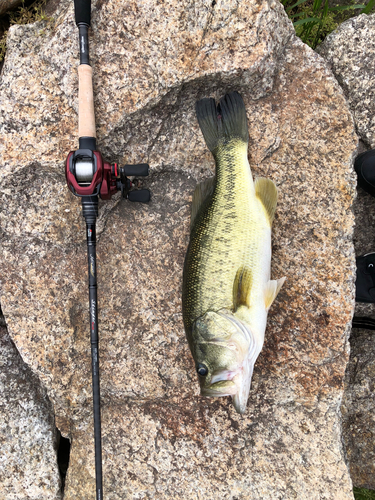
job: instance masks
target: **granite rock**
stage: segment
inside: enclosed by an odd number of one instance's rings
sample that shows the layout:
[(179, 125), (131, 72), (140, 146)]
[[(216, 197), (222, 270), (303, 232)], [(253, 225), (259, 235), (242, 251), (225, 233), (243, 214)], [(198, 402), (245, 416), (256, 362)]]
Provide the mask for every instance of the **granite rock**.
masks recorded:
[[(100, 206), (98, 225), (98, 269), (104, 476), (104, 489), (107, 499), (144, 498), (182, 498), (353, 499), (351, 483), (342, 448), (340, 404), (348, 355), (348, 337), (354, 304), (353, 200), (356, 185), (351, 163), (358, 141), (343, 92), (321, 58), (296, 38), (281, 4), (272, 0), (238, 2), (122, 2), (97, 0), (93, 5), (91, 45), (99, 148), (110, 162), (149, 161), (152, 173), (143, 184), (153, 191), (149, 205), (132, 205), (116, 197)], [(53, 24), (10, 28), (8, 52), (0, 82), (0, 125), (4, 141), (0, 146), (1, 302), (10, 333), (22, 356), (45, 386), (54, 407), (58, 429), (73, 442), (64, 497), (77, 500), (94, 498), (94, 477), (85, 231), (79, 201), (69, 194), (63, 176), (63, 157), (77, 145), (77, 38), (71, 3), (62, 1)], [(229, 401), (200, 398), (193, 363), (183, 331), (181, 309), (182, 268), (189, 237), (191, 198), (196, 183), (213, 174), (213, 160), (205, 145), (195, 117), (195, 100), (207, 96), (220, 97), (231, 89), (242, 93), (248, 113), (250, 135), (249, 158), (254, 174), (268, 176), (279, 186), (280, 198), (274, 226), (272, 275), (288, 279), (270, 313), (265, 345), (256, 365), (247, 414), (238, 416)]]
[(356, 486), (375, 490), (375, 418), (374, 414), (375, 402), (374, 392), (375, 368), (375, 352), (374, 331), (362, 329), (353, 329), (350, 340), (351, 348), (351, 353), (346, 375), (344, 396), (342, 405), (343, 421), (343, 428), (346, 450), (350, 466), (350, 471), (353, 482)]
[(362, 14), (343, 23), (332, 33), (326, 37), (325, 41), (316, 49), (326, 60), (344, 91), (354, 118), (358, 134), (368, 147), (375, 148), (375, 81), (373, 77), (375, 69), (375, 41), (373, 36), (375, 29), (375, 14), (370, 15)]
[[(375, 47), (373, 35), (375, 31), (375, 15), (362, 15), (345, 22), (333, 33), (327, 37), (325, 41), (317, 50), (327, 61), (343, 89), (352, 112), (358, 134), (362, 140), (359, 153), (375, 147), (374, 96), (375, 96), (374, 61)], [(342, 406), (343, 422), (343, 436), (353, 482), (356, 486), (375, 489), (374, 473), (375, 453), (375, 424), (373, 415), (375, 411), (375, 398), (371, 390), (374, 366), (372, 361), (375, 348), (375, 337), (370, 331), (353, 329), (350, 340), (351, 354), (345, 380), (345, 389)], [(358, 186), (358, 195), (354, 203), (355, 227), (353, 240), (357, 257), (375, 251), (374, 243), (375, 225), (375, 199)], [(375, 304), (355, 303), (355, 315), (369, 317), (375, 319)]]
[(39, 380), (23, 362), (4, 326), (0, 326), (0, 444), (1, 448), (0, 457), (0, 500), (7, 500), (57, 500), (61, 500), (60, 477), (57, 461), (57, 432), (54, 422), (53, 408), (44, 390), (40, 386)]

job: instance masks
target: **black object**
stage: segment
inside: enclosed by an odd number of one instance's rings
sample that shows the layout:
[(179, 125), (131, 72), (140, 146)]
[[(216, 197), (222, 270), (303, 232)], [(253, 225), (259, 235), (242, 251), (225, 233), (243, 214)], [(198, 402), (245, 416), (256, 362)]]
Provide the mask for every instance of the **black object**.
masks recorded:
[(98, 324), (97, 290), (96, 257), (96, 227), (95, 223), (98, 204), (98, 196), (82, 199), (83, 213), (85, 204), (90, 205), (90, 215), (86, 217), (86, 227), (88, 262), (89, 284), (89, 300), (90, 322), (90, 335), (91, 345), (92, 367), (93, 402), (94, 424), (95, 462), (96, 479), (97, 500), (102, 500), (103, 496), (102, 493), (103, 489), (102, 482), (102, 457), (101, 434), (100, 394), (99, 365), (99, 347)]
[(79, 32), (80, 54), (80, 64), (85, 64), (90, 65), (89, 58), (88, 32), (88, 30), (89, 26), (86, 24), (80, 23), (78, 24)]
[(91, 21), (91, 0), (74, 0), (75, 14), (75, 19), (77, 26), (81, 23), (82, 23), (86, 24), (89, 28)]
[(123, 172), (125, 176), (148, 176), (149, 172), (149, 165), (147, 164), (138, 164), (136, 165), (125, 165), (123, 168)]
[(75, 12), (75, 18), (76, 24), (79, 29), (79, 36), (80, 58), (80, 64), (85, 64), (89, 65), (89, 56), (88, 33), (88, 28), (90, 27), (91, 19), (91, 0), (74, 0)]
[(375, 319), (371, 318), (365, 317), (354, 316), (352, 322), (352, 328), (358, 328), (370, 330), (375, 330)]
[(358, 155), (355, 161), (354, 166), (358, 179), (358, 183), (360, 187), (373, 196), (375, 196), (375, 150), (371, 150)]
[(96, 138), (90, 137), (80, 137), (79, 140), (79, 149), (87, 149), (93, 151), (97, 150), (96, 149)]
[(146, 189), (143, 189), (139, 190), (135, 190), (128, 192), (127, 197), (128, 200), (134, 202), (148, 203), (150, 200), (150, 191)]
[(363, 256), (357, 257), (356, 262), (357, 267), (356, 286), (356, 302), (375, 303), (375, 253), (370, 253)]

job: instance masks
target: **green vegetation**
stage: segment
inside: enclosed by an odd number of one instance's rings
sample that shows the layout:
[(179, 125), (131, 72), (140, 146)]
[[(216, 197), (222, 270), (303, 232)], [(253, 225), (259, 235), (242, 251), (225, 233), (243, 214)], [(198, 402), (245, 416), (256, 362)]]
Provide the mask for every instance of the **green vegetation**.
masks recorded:
[(358, 488), (354, 487), (354, 491), (353, 489), (355, 500), (375, 500), (375, 491), (367, 490), (362, 488)]
[(6, 48), (6, 41), (7, 31), (5, 31), (1, 37), (0, 40), (0, 63), (2, 62), (5, 56)]
[[(44, 9), (47, 0), (36, 0), (31, 3), (29, 2), (27, 3), (23, 0), (21, 6), (17, 9), (8, 13), (9, 20), (8, 25), (21, 24), (26, 24), (33, 23), (39, 21), (51, 21), (51, 18), (45, 15)], [(6, 49), (6, 39), (8, 31), (9, 30), (5, 30), (0, 36), (0, 62), (4, 60)]]
[(331, 6), (329, 0), (281, 0), (286, 12), (293, 23), (297, 34), (304, 43), (315, 49), (317, 45), (323, 41), (326, 36), (337, 28), (340, 23), (349, 18), (362, 13), (367, 14), (371, 12), (375, 4), (375, 0), (370, 0), (367, 5), (350, 3), (350, 0), (348, 0), (348, 5)]
[(10, 12), (10, 24), (26, 24), (33, 23), (37, 21), (50, 20), (44, 13), (45, 5), (47, 0), (36, 0), (29, 5), (25, 5), (25, 0), (23, 0), (21, 6), (14, 12)]

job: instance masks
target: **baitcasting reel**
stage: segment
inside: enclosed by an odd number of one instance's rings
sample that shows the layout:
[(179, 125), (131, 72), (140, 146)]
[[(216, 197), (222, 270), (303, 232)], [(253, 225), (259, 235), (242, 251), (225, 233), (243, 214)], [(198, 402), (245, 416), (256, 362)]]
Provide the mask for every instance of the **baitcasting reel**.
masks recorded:
[(66, 162), (66, 178), (68, 186), (74, 195), (79, 197), (92, 196), (99, 196), (104, 200), (109, 200), (117, 191), (121, 191), (123, 198), (129, 199), (129, 201), (147, 203), (150, 199), (150, 191), (146, 189), (134, 190), (131, 191), (133, 184), (127, 177), (129, 176), (141, 177), (149, 175), (149, 164), (126, 165), (120, 168), (116, 163), (112, 165), (103, 160), (101, 153), (95, 150), (95, 139), (86, 137), (81, 137), (79, 141), (80, 149), (69, 152)]

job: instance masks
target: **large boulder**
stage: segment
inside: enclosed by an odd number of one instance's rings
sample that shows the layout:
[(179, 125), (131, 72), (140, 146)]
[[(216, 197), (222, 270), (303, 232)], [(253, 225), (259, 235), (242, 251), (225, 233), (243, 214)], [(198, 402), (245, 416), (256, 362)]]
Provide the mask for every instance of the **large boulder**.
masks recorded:
[(360, 138), (371, 148), (375, 148), (375, 83), (374, 79), (375, 63), (374, 59), (375, 47), (375, 41), (373, 36), (375, 28), (375, 14), (369, 15), (363, 14), (357, 17), (352, 18), (340, 25), (337, 30), (330, 34), (316, 50), (326, 59), (342, 88), (348, 101)]
[[(325, 58), (342, 88), (349, 104), (361, 142), (360, 152), (375, 147), (375, 78), (375, 15), (362, 15), (344, 22), (335, 32), (331, 34), (317, 50)], [(351, 354), (345, 380), (345, 389), (342, 406), (343, 422), (343, 435), (353, 483), (359, 487), (375, 489), (375, 422), (374, 369), (375, 337), (372, 332), (364, 329), (353, 329), (350, 340)], [(354, 204), (354, 211), (356, 224), (353, 238), (356, 255), (362, 255), (375, 251), (374, 243), (375, 225), (375, 199), (359, 187), (358, 194)], [(356, 303), (355, 315), (375, 318), (375, 304)]]
[(1, 454), (0, 463), (1, 499), (61, 500), (61, 482), (57, 459), (58, 434), (54, 422), (53, 408), (44, 389), (40, 385), (39, 380), (23, 362), (4, 326), (0, 326), (0, 432)]
[(351, 352), (350, 361), (347, 370), (344, 396), (342, 406), (344, 439), (350, 467), (350, 471), (353, 482), (356, 486), (375, 490), (375, 417), (374, 413), (375, 367), (375, 351), (374, 332), (364, 329), (353, 329), (350, 340), (351, 346)]
[[(101, 204), (98, 225), (98, 267), (104, 481), (104, 493), (109, 499), (197, 497), (210, 498), (353, 499), (351, 483), (342, 447), (340, 407), (354, 299), (355, 264), (352, 243), (355, 182), (351, 164), (357, 143), (353, 122), (343, 93), (322, 59), (297, 39), (280, 2), (272, 1), (123, 2), (98, 0), (93, 6), (91, 44), (99, 148), (108, 160), (123, 163), (149, 161), (152, 173), (145, 183), (154, 195), (149, 205), (135, 205), (116, 198)], [(64, 499), (95, 499), (85, 230), (79, 201), (68, 192), (64, 177), (64, 156), (77, 146), (77, 83), (78, 41), (71, 2), (61, 1), (54, 24), (11, 27), (7, 54), (0, 84), (1, 169), (0, 174), (1, 214), (1, 302), (10, 334), (24, 360), (39, 377), (53, 403), (58, 428), (73, 441)], [(181, 283), (184, 255), (188, 244), (191, 197), (197, 182), (213, 174), (213, 160), (205, 145), (195, 117), (195, 100), (205, 96), (219, 97), (231, 89), (242, 93), (248, 113), (250, 135), (249, 158), (254, 174), (270, 177), (279, 188), (280, 198), (273, 233), (273, 276), (288, 278), (270, 312), (265, 346), (256, 364), (247, 413), (240, 417), (227, 399), (211, 400), (200, 397), (193, 363), (183, 331), (181, 308)]]

